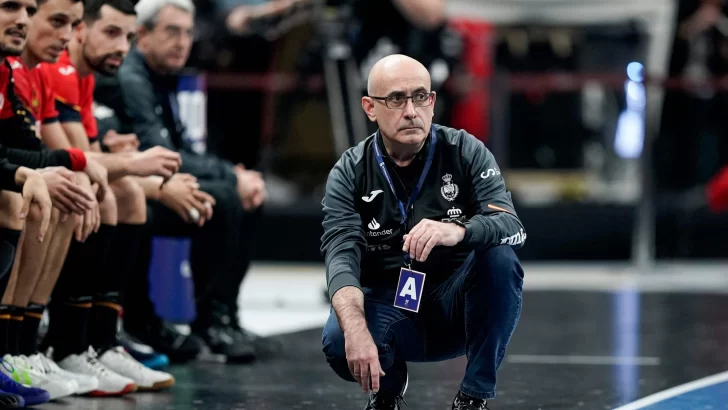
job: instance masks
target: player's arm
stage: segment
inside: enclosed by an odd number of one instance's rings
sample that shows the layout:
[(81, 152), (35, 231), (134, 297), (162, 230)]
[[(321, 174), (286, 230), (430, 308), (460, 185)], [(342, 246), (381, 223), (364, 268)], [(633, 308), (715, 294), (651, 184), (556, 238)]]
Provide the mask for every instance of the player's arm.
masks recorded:
[(92, 111), (93, 97), (91, 93), (82, 96), (78, 106), (74, 106), (60, 98), (56, 98), (55, 106), (58, 116), (58, 121), (64, 134), (71, 145), (87, 153), (88, 157), (93, 159), (108, 170), (108, 180), (112, 181), (129, 174), (128, 154), (105, 154), (101, 152), (100, 145), (96, 140), (97, 126)]
[(73, 146), (66, 135), (60, 123), (56, 121), (52, 123), (43, 124), (41, 128), (41, 137), (44, 143), (51, 149), (63, 149), (72, 148)]
[(10, 148), (0, 145), (0, 158), (5, 158), (11, 163), (33, 169), (37, 169), (58, 166), (66, 168), (75, 171), (82, 171), (86, 165), (86, 158), (83, 152), (77, 149), (57, 150), (46, 150), (34, 151), (14, 148)]
[(328, 289), (332, 299), (332, 305), (339, 319), (342, 330), (365, 329), (363, 295), (360, 289), (360, 262), (366, 243), (361, 224), (361, 218), (355, 206), (354, 170), (351, 154), (347, 153), (334, 167), (329, 175), (324, 198), (322, 202), (324, 214), (321, 250), (325, 259)]
[(84, 151), (85, 152), (91, 151), (91, 146), (87, 135), (81, 122), (75, 121), (64, 121), (60, 123), (63, 130), (68, 137), (68, 139), (71, 145)]
[(163, 177), (153, 176), (147, 177), (136, 177), (134, 178), (139, 184), (142, 188), (144, 192), (147, 199), (158, 200), (160, 199), (161, 187), (164, 181)]
[(466, 229), (462, 243), (472, 247), (488, 246), (506, 244), (516, 249), (522, 247), (526, 238), (524, 227), (517, 215), (512, 202), (511, 193), (507, 191), (504, 179), (495, 158), (482, 142), (461, 130), (463, 141), (463, 156), (467, 164), (470, 183), (472, 187), (470, 200), (472, 209), (476, 212)]
[(23, 176), (27, 169), (11, 163), (7, 159), (3, 158), (0, 161), (0, 190), (5, 190), (15, 192), (20, 192), (24, 178)]
[(90, 143), (83, 126), (80, 122), (61, 122), (63, 132), (68, 135), (68, 139), (73, 146), (79, 148), (85, 152), (88, 157), (93, 159), (107, 169), (109, 181), (116, 180), (131, 173), (128, 167), (132, 153), (107, 154), (102, 152), (98, 146), (98, 142)]
[[(86, 128), (82, 122), (82, 112), (68, 105), (61, 101), (56, 101), (55, 105), (58, 112), (58, 122), (48, 124), (44, 124), (41, 133), (44, 139), (49, 138), (47, 144), (57, 144), (60, 146), (66, 143), (85, 152), (88, 157), (93, 159), (108, 170), (108, 180), (112, 181), (129, 174), (128, 161), (130, 154), (103, 154), (98, 147), (98, 143), (90, 144)], [(50, 128), (51, 134), (47, 137), (44, 132)]]

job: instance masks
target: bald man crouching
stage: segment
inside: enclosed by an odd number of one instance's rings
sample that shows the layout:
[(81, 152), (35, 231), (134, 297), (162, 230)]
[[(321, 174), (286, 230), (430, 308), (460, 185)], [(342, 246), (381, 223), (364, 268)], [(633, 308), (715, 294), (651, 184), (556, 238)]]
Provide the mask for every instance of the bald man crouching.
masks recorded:
[(324, 212), (322, 250), (325, 257), (329, 293), (332, 297), (332, 312), (323, 331), (323, 350), (330, 365), (341, 378), (359, 383), (364, 392), (371, 392), (366, 409), (399, 409), (409, 379), (406, 362), (435, 362), (466, 355), (468, 362), (464, 378), (454, 400), (452, 409), (486, 409), (486, 400), (495, 397), (496, 374), (521, 313), (523, 270), (513, 250), (521, 247), (527, 238), (495, 159), (482, 142), (466, 132), (432, 124), (435, 97), (428, 72), (420, 63), (403, 55), (391, 55), (379, 61), (370, 71), (367, 97), (362, 98), (362, 107), (370, 120), (377, 123), (379, 130), (360, 144), (346, 151), (329, 174), (323, 205)]

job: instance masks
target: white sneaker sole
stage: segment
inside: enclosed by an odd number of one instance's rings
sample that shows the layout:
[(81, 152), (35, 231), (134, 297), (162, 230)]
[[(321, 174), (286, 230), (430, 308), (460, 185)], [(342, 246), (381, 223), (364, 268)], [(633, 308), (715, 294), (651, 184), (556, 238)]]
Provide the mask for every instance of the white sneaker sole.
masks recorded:
[(159, 381), (150, 386), (146, 386), (138, 385), (138, 391), (142, 391), (149, 392), (158, 391), (169, 388), (173, 387), (175, 384), (175, 380), (172, 376), (170, 379)]

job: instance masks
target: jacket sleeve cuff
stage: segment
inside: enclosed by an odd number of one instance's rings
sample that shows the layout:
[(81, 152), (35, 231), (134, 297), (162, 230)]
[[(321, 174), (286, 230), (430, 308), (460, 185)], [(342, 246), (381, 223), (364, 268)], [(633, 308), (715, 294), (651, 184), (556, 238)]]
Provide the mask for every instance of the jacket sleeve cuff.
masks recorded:
[(85, 155), (83, 151), (77, 148), (66, 149), (69, 155), (71, 163), (71, 170), (76, 171), (83, 171), (86, 167), (87, 164)]
[(360, 281), (356, 277), (356, 276), (350, 273), (340, 274), (333, 278), (333, 279), (329, 284), (328, 289), (329, 299), (331, 300), (336, 292), (340, 289), (349, 286), (353, 286), (359, 289), (361, 289)]
[(4, 164), (3, 167), (2, 172), (0, 172), (0, 189), (7, 190), (13, 192), (21, 192), (21, 187), (16, 184), (15, 179), (16, 174), (19, 167), (18, 165), (10, 164)]
[(477, 218), (473, 218), (467, 226), (465, 234), (462, 243), (471, 248), (479, 246), (483, 244), (485, 239), (485, 227), (483, 223)]

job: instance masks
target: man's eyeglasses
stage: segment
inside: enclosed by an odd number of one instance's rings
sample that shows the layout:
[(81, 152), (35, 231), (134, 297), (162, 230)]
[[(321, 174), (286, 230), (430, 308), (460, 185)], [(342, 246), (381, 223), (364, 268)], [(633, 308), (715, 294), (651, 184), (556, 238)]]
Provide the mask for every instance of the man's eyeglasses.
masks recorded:
[(383, 100), (388, 108), (393, 109), (403, 109), (406, 105), (408, 100), (412, 99), (413, 104), (418, 107), (426, 107), (432, 105), (434, 94), (433, 92), (416, 92), (411, 96), (407, 96), (398, 94), (385, 97), (375, 97), (371, 96), (370, 98), (377, 100)]

